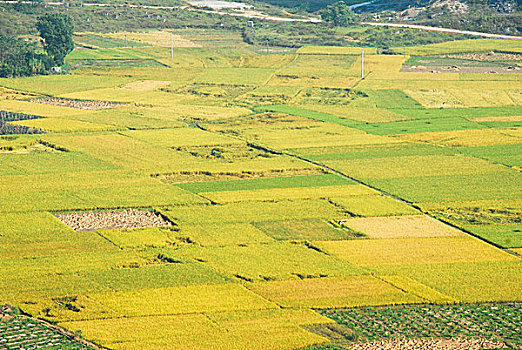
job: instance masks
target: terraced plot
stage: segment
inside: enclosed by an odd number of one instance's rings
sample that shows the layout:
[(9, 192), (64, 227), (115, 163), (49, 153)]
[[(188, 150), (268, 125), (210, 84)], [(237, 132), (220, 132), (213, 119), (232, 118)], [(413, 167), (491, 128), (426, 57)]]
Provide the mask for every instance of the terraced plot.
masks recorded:
[[(174, 30), (177, 46), (171, 59), (169, 31), (77, 35), (77, 41), (85, 46), (67, 57), (73, 74), (0, 80), (1, 133), (0, 149), (0, 303), (12, 303), (31, 316), (51, 321), (110, 349), (295, 349), (336, 346), (341, 338), (361, 342), (393, 342), (392, 346), (407, 346), (402, 341), (382, 335), (431, 338), (419, 342), (429, 347), (440, 340), (451, 346), (517, 346), (521, 288), (520, 234), (522, 194), (520, 190), (521, 100), (518, 74), (401, 73), (406, 56), (378, 55), (376, 48), (365, 48), (367, 76), (360, 78), (360, 47), (305, 47), (292, 54), (259, 55), (236, 34), (224, 29)], [(519, 42), (469, 40), (411, 48), (412, 54), (429, 55), (497, 48), (517, 52)], [(498, 309), (477, 305), (481, 317), (472, 316), (476, 310), (459, 302), (504, 302)], [(437, 313), (451, 316), (452, 331), (445, 319), (431, 317)], [(512, 328), (505, 326), (506, 314), (513, 316)], [(388, 304), (422, 304), (391, 309)], [(418, 332), (411, 331), (408, 321), (414, 321)], [(408, 325), (406, 331), (397, 326), (397, 320)], [(359, 322), (367, 327), (352, 329)]]

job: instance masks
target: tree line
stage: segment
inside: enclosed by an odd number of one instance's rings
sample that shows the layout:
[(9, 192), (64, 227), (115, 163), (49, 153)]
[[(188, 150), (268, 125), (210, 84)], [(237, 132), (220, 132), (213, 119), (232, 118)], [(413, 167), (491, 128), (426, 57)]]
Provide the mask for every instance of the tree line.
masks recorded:
[(39, 16), (36, 23), (36, 27), (40, 36), (40, 43), (0, 33), (0, 77), (14, 77), (29, 76), (41, 74), (47, 74), (51, 71), (52, 67), (64, 65), (64, 60), (66, 55), (73, 50), (74, 46), (72, 37), (74, 29), (72, 19), (66, 14), (55, 13)]

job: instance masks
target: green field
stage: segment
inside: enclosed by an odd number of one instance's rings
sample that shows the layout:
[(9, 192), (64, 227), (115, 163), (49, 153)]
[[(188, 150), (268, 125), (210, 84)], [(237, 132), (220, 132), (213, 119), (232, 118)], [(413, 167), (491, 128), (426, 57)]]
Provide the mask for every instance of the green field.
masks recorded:
[[(361, 47), (305, 46), (299, 49), (276, 47), (268, 54), (242, 40), (240, 31), (213, 22), (195, 30), (173, 29), (175, 45), (171, 59), (168, 31), (83, 33), (74, 36), (79, 47), (66, 58), (72, 74), (0, 80), (0, 303), (16, 306), (26, 315), (51, 322), (109, 349), (333, 349), (351, 344), (400, 337), (414, 338), (487, 337), (515, 350), (520, 346), (521, 257), (522, 101), (519, 73), (401, 73), (402, 66), (426, 60), (447, 64), (440, 56), (497, 50), (519, 52), (519, 42), (478, 39), (410, 47), (411, 56), (377, 54), (377, 48), (365, 48), (366, 76), (360, 79)], [(197, 20), (193, 10), (168, 11), (169, 18)], [(3, 330), (15, 327), (0, 317), (0, 349)], [(480, 64), (490, 67), (505, 65), (495, 60)], [(108, 211), (116, 223), (97, 214)], [(255, 24), (259, 34), (271, 28)], [(64, 215), (75, 219), (68, 227)]]

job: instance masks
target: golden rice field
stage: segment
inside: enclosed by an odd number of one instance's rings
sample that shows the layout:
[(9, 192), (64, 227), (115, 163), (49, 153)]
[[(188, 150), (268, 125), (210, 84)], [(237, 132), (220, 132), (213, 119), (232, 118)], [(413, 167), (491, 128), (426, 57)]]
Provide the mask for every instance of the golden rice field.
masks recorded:
[[(174, 58), (170, 58), (170, 31), (99, 34), (99, 40), (125, 39), (141, 45), (112, 49), (81, 48), (72, 52), (67, 61), (89, 60), (95, 63), (67, 74), (0, 80), (0, 304), (11, 304), (31, 316), (50, 321), (107, 349), (320, 349), (331, 341), (318, 328), (340, 329), (333, 319), (321, 315), (321, 310), (406, 304), (522, 301), (521, 237), (522, 99), (519, 73), (401, 73), (408, 56), (377, 54), (376, 48), (365, 48), (365, 79), (360, 77), (362, 47), (305, 46), (290, 54), (260, 54), (242, 42), (240, 49), (215, 49), (213, 34), (201, 29), (205, 38), (174, 30)], [(413, 47), (408, 52), (417, 56), (493, 50), (520, 52), (519, 41), (471, 40)], [(169, 225), (130, 228), (128, 222), (103, 221), (98, 213), (131, 210), (151, 212)], [(62, 213), (98, 218), (86, 231), (58, 220)], [(154, 60), (155, 67), (105, 67), (103, 61)], [(58, 105), (38, 103), (34, 98), (60, 98)], [(108, 108), (89, 110), (71, 107), (100, 104)], [(240, 40), (238, 34), (225, 40)]]

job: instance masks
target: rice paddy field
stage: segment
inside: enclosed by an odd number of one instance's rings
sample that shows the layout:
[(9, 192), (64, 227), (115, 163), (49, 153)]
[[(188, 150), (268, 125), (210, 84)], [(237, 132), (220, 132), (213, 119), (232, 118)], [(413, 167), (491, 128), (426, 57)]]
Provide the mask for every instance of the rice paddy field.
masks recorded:
[(309, 46), (287, 54), (258, 54), (232, 35), (224, 51), (208, 40), (176, 30), (172, 58), (168, 30), (142, 33), (78, 33), (75, 38), (80, 47), (67, 57), (72, 74), (0, 80), (0, 303), (22, 312), (24, 316), (0, 316), (0, 348), (10, 349), (19, 338), (38, 343), (31, 334), (40, 331), (42, 341), (59, 347), (72, 341), (34, 319), (49, 322), (89, 342), (71, 343), (70, 348), (147, 349), (359, 349), (362, 343), (428, 338), (488, 344), (493, 348), (520, 349), (522, 282), (522, 79), (520, 73), (406, 72), (402, 67), (427, 60), (432, 64), (444, 64), (455, 55), (469, 67), (496, 67), (491, 51), (500, 52), (498, 65), (504, 67), (521, 63), (513, 61), (522, 50), (521, 42), (483, 39), (414, 47), (404, 56), (379, 55), (375, 49), (365, 48), (365, 75), (361, 78), (361, 48)]

